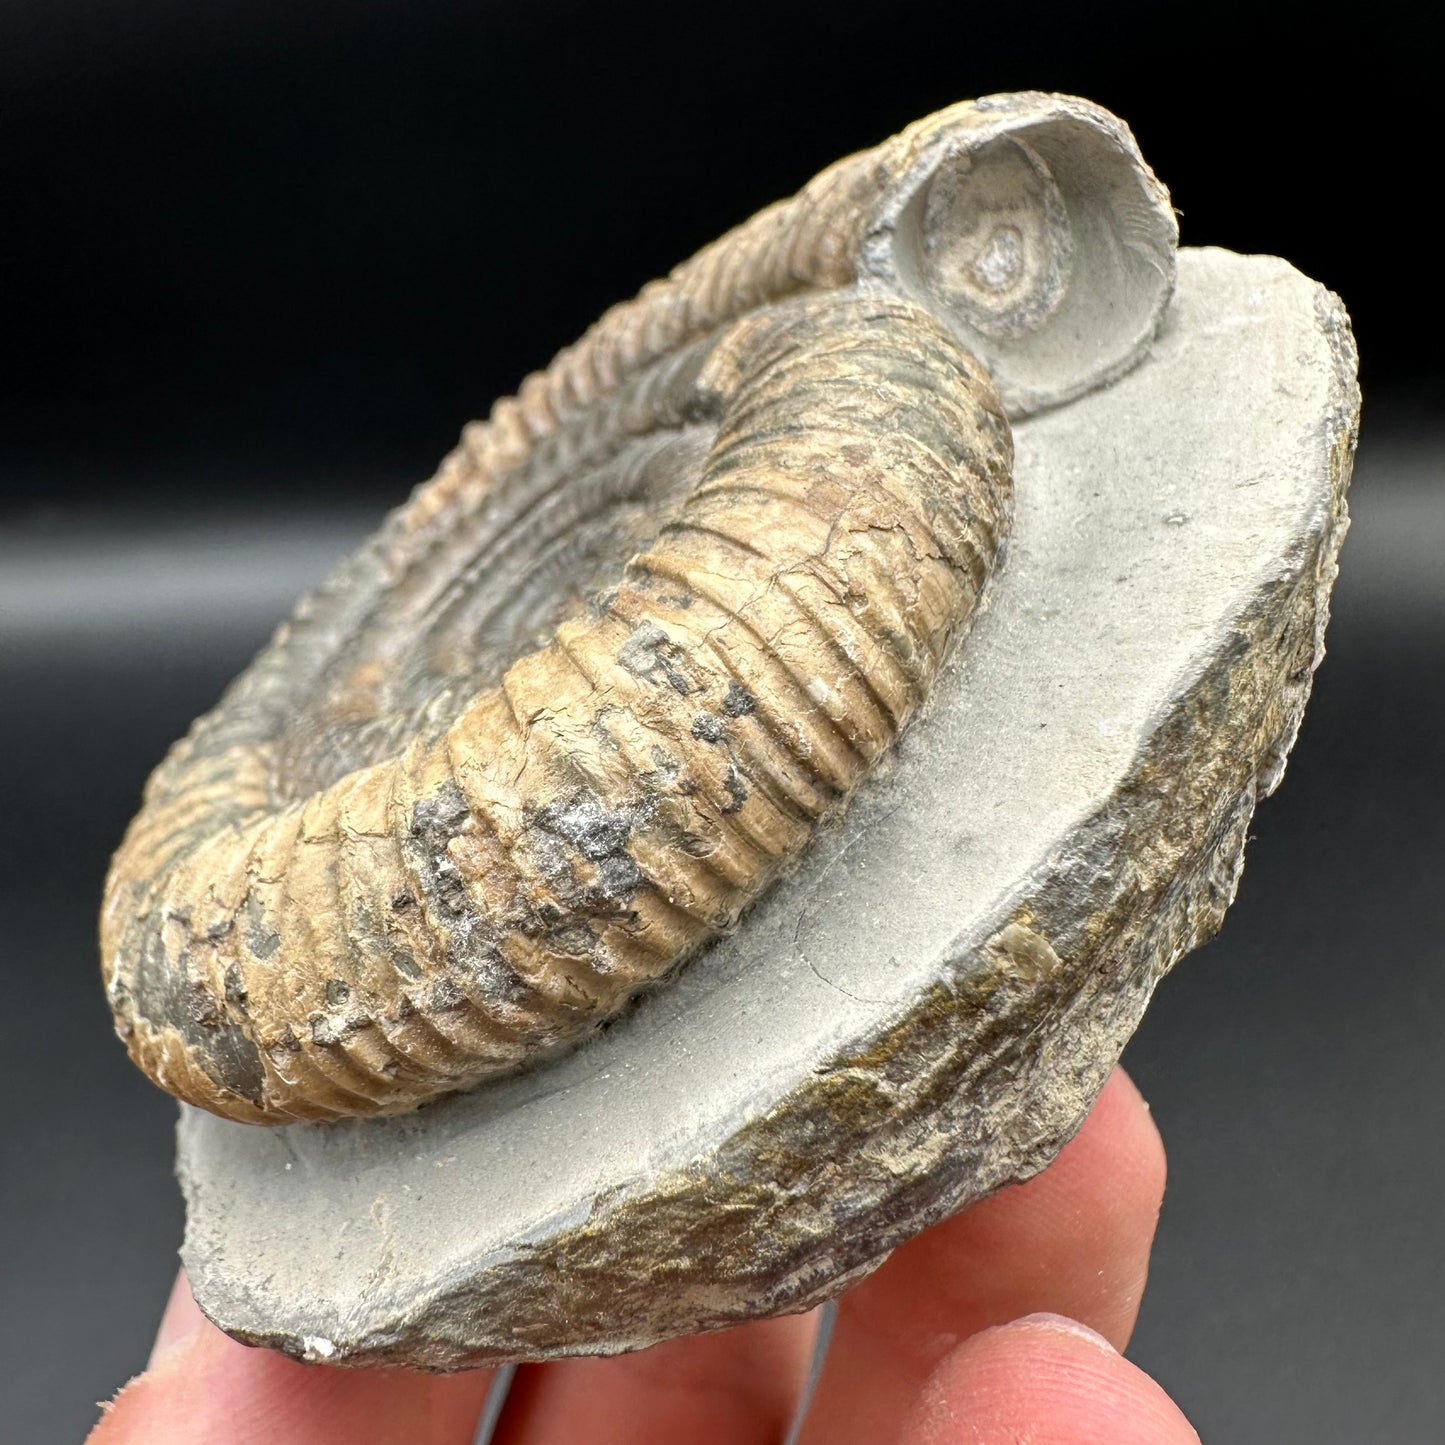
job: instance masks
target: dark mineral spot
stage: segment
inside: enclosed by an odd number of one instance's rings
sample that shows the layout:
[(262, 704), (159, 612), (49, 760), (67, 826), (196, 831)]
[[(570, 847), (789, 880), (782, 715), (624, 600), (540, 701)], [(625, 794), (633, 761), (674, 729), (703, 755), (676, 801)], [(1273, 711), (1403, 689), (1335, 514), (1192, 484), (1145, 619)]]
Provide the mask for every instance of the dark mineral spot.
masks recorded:
[(265, 960), (271, 958), (280, 946), (280, 936), (267, 922), (259, 898), (253, 893), (248, 893), (245, 905), (245, 940), (247, 949), (256, 959)]
[[(262, 1096), (264, 1070), (258, 1049), (239, 1025), (227, 1022), (224, 1004), (199, 982), (187, 977), (184, 955), (170, 965), (159, 932), (155, 933), (143, 952), (135, 977), (135, 997), (138, 1013), (158, 1027), (174, 1029), (181, 1035), (200, 1067), (221, 1088), (258, 1104)], [(229, 997), (232, 980), (228, 970), (225, 986)]]
[(585, 857), (595, 862), (619, 852), (625, 847), (634, 818), (631, 811), (608, 809), (591, 793), (579, 791), (564, 803), (550, 803), (538, 811), (538, 822), (542, 828), (563, 838)]
[(231, 963), (224, 974), (224, 985), (226, 1001), (235, 1008), (244, 1010), (248, 997), (241, 971), (237, 964)]
[(409, 949), (392, 941), (388, 949), (388, 953), (394, 967), (406, 978), (413, 979), (420, 977), (422, 972)]
[(223, 1020), (223, 1013), (219, 1004), (206, 987), (198, 982), (191, 984), (187, 992), (186, 999), (189, 1014), (194, 1021), (203, 1028), (212, 1029), (219, 1027)]
[(264, 1095), (264, 1073), (257, 1046), (235, 1026), (227, 1026), (218, 1030), (207, 1061), (209, 1073), (221, 1086), (242, 1097), (259, 1104)]
[(609, 730), (604, 720), (606, 714), (613, 710), (609, 708), (599, 713), (590, 727), (591, 734), (606, 751), (614, 753), (620, 751), (620, 746), (616, 739)]
[(725, 814), (737, 812), (747, 800), (749, 793), (743, 780), (743, 776), (735, 765), (730, 765), (725, 778), (725, 784), (731, 801), (720, 810)]
[(320, 1013), (310, 1015), (308, 1021), (313, 1042), (319, 1045), (334, 1045), (341, 1041), (342, 1033), (331, 1019)]
[(445, 1012), (458, 1010), (464, 1006), (465, 1000), (459, 988), (451, 980), (443, 979), (432, 990), (428, 1007), (431, 1012)]
[[(497, 947), (486, 945), (475, 950), (464, 960), (453, 959), (455, 963), (464, 964), (471, 980), (489, 997), (516, 1003), (526, 997), (529, 992), (527, 983), (512, 967)], [(443, 987), (454, 988), (449, 982)], [(462, 997), (457, 993), (458, 1003)]]
[(752, 695), (734, 679), (730, 681), (721, 705), (722, 712), (728, 717), (735, 718), (748, 715), (756, 711), (756, 702)]
[(624, 853), (602, 859), (598, 868), (598, 889), (607, 900), (628, 898), (644, 882), (644, 875), (633, 859)]
[(619, 665), (643, 680), (657, 684), (660, 676), (680, 695), (687, 695), (692, 689), (681, 668), (684, 653), (661, 627), (645, 622), (637, 627), (616, 655)]
[(411, 833), (436, 848), (442, 847), (464, 827), (470, 816), (470, 809), (462, 792), (453, 782), (442, 785), (434, 797), (420, 800), (414, 805), (411, 822)]

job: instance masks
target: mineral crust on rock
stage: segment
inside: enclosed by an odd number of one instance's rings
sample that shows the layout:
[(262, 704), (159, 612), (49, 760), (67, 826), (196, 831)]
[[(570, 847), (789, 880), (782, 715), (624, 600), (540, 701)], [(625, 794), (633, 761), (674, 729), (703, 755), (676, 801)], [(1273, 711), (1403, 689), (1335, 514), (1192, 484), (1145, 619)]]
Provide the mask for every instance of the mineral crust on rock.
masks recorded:
[[(1185, 250), (1173, 300), (1143, 361), (1112, 381), (1148, 341), (1150, 318), (1075, 386), (1059, 382), (1062, 342), (1028, 343), (1022, 370), (981, 350), (1015, 409), (1075, 397), (1018, 424), (1012, 540), (966, 646), (946, 664), (921, 715), (839, 824), (816, 834), (797, 869), (767, 892), (736, 929), (575, 1052), (400, 1117), (259, 1129), (184, 1108), (178, 1165), (189, 1207), (184, 1259), (201, 1308), (232, 1335), (314, 1360), (443, 1368), (638, 1348), (677, 1334), (810, 1306), (841, 1291), (918, 1230), (1047, 1163), (1081, 1122), (1162, 975), (1217, 929), (1237, 883), (1254, 804), (1278, 783), (1321, 653), (1358, 415), (1353, 345), (1339, 301), (1277, 259)], [(952, 272), (948, 259), (878, 241), (904, 267), (858, 281), (900, 291)], [(997, 154), (1004, 194), (1034, 191), (1037, 215), (1058, 212), (1028, 154)], [(967, 297), (979, 336), (1027, 334), (1027, 318), (991, 314)], [(1069, 275), (1068, 256), (1043, 246), (1038, 277)], [(906, 207), (876, 234), (907, 238), (917, 215)], [(948, 188), (914, 204), (950, 216)]]

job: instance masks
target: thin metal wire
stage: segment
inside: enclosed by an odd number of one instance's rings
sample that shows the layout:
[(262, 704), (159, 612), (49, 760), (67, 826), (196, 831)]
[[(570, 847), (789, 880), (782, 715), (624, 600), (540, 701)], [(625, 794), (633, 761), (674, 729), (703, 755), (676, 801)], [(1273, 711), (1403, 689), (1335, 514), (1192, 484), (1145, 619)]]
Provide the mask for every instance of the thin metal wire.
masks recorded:
[(517, 1368), (514, 1364), (499, 1366), (495, 1372), (486, 1397), (474, 1437), (473, 1445), (490, 1445), (494, 1433), (513, 1383)]
[[(836, 1323), (837, 1302), (830, 1302), (821, 1307), (807, 1376), (791, 1425), (782, 1445), (798, 1445), (807, 1414), (818, 1385)], [(496, 1370), (487, 1394), (472, 1445), (490, 1445), (517, 1372), (515, 1365), (505, 1365)]]
[(831, 1301), (821, 1306), (808, 1375), (792, 1423), (782, 1445), (798, 1445), (809, 1409), (816, 1391), (834, 1331), (838, 1307), (836, 1301)]

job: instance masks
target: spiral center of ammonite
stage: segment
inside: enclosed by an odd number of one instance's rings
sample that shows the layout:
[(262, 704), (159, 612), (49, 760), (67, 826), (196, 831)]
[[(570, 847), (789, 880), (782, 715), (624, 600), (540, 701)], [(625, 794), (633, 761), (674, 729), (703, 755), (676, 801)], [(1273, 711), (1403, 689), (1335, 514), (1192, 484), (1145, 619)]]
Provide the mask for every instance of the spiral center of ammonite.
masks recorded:
[(353, 641), (316, 679), (312, 705), (297, 712), (278, 745), (272, 787), (278, 798), (299, 799), (394, 754), (415, 731), (438, 732), (450, 725), (478, 690), (496, 685), (513, 661), (543, 644), (563, 621), (584, 612), (590, 601), (616, 580), (629, 557), (646, 548), (681, 506), (699, 471), (714, 429), (703, 425), (660, 429), (599, 460), (561, 453), (517, 472), (486, 512), (465, 518), (438, 540), (423, 566), (413, 568), (378, 601)]
[(983, 289), (994, 291), (1006, 291), (1016, 283), (1023, 270), (1024, 253), (1022, 235), (1015, 225), (1002, 225), (990, 238), (973, 267), (974, 278)]
[(984, 336), (1008, 339), (1036, 329), (1058, 307), (1068, 288), (1074, 247), (1067, 207), (1049, 167), (1028, 145), (1009, 139), (984, 148), (969, 165), (942, 167), (929, 182), (923, 201), (923, 261), (925, 285), (952, 311)]

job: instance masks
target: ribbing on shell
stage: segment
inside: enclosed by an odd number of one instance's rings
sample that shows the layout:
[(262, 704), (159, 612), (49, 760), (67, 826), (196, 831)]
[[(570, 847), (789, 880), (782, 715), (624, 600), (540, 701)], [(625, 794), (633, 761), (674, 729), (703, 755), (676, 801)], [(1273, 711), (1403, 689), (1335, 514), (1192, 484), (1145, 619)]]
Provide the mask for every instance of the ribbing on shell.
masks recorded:
[[(562, 618), (547, 643), (512, 662), (495, 685), (390, 714), (353, 711), (397, 658), (357, 653), (365, 625), (334, 635), (319, 686), (294, 692), (302, 723), (259, 744), (233, 741), (249, 724), (256, 679), (244, 679), (162, 766), (112, 868), (102, 929), (110, 997), (133, 1057), (155, 1081), (188, 1101), (239, 1120), (319, 1119), (402, 1110), (500, 1071), (590, 1029), (736, 918), (859, 783), (923, 700), (951, 639), (971, 616), (1008, 523), (1011, 451), (1007, 426), (986, 375), (932, 316), (903, 299), (833, 292), (758, 311), (691, 355), (649, 406), (639, 434), (658, 447), (659, 415), (715, 432), (698, 473), (652, 497), (655, 534), (620, 568), (615, 585)], [(454, 615), (446, 579), (426, 579), (418, 592), (390, 590), (372, 604), (413, 606), (435, 625)], [(437, 646), (438, 626), (383, 632), (403, 652)]]
[[(155, 772), (106, 885), (102, 961), (119, 1031), (142, 1068), (176, 1095), (236, 1119), (270, 1122), (405, 1110), (578, 1035), (736, 915), (856, 782), (922, 696), (946, 636), (964, 626), (1007, 523), (1007, 440), (993, 391), (964, 351), (984, 357), (1011, 412), (1057, 402), (1129, 366), (1151, 335), (1172, 285), (1173, 214), (1122, 124), (1086, 101), (1025, 93), (955, 106), (835, 165), (618, 307), (466, 433), (436, 475), (311, 598)], [(818, 493), (788, 491), (811, 468), (849, 518), (891, 496), (914, 523), (866, 526), (848, 563), (816, 553)], [(810, 367), (830, 378), (809, 402)], [(754, 429), (776, 414), (778, 436)]]

